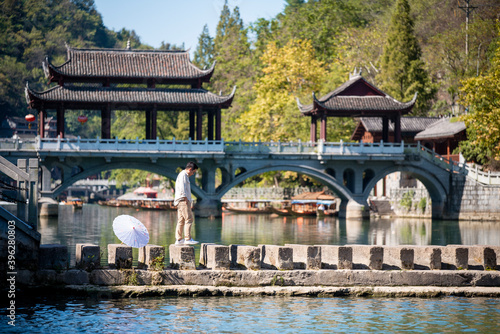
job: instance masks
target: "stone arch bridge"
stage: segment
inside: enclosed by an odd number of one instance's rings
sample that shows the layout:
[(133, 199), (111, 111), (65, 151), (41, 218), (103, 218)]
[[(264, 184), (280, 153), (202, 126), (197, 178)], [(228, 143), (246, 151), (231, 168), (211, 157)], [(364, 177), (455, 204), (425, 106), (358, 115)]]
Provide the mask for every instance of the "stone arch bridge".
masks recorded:
[[(192, 192), (198, 199), (195, 211), (198, 216), (217, 216), (221, 214), (221, 199), (226, 192), (249, 177), (270, 171), (294, 171), (310, 176), (333, 190), (341, 198), (340, 217), (359, 218), (368, 216), (367, 200), (371, 190), (381, 178), (394, 172), (406, 172), (421, 181), (427, 189), (432, 200), (432, 216), (439, 219), (447, 212), (451, 194), (452, 175), (465, 177), (465, 167), (449, 161), (418, 144), (390, 143), (330, 143), (321, 141), (317, 143), (287, 142), (240, 142), (176, 140), (158, 140), (80, 139), (64, 139), (38, 138), (33, 142), (13, 142), (6, 158), (12, 161), (18, 158), (38, 157), (40, 167), (41, 196), (54, 197), (79, 180), (103, 171), (115, 169), (138, 169), (153, 172), (175, 180), (178, 168), (184, 168), (188, 161), (196, 161), (201, 171), (201, 187), (192, 182)], [(61, 183), (51, 189), (51, 170), (57, 167), (61, 172)], [(216, 174), (219, 168), (223, 181), (216, 187)]]

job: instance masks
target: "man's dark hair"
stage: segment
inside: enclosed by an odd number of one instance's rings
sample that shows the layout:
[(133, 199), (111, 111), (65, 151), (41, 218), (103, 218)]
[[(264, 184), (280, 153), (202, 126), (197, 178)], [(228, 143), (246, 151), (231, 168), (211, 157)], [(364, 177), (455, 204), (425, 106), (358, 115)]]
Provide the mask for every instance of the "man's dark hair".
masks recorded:
[(191, 161), (187, 163), (186, 168), (187, 169), (198, 170), (198, 167), (195, 162)]

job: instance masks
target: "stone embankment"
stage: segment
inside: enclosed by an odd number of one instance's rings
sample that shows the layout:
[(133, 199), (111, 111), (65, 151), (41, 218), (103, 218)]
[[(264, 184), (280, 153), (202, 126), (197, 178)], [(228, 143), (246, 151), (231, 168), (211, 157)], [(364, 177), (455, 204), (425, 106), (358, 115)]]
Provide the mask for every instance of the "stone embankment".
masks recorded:
[(39, 257), (39, 267), (38, 271), (18, 270), (17, 281), (27, 287), (41, 287), (43, 292), (53, 287), (65, 292), (106, 297), (174, 296), (244, 296), (248, 295), (333, 296), (424, 296), (428, 297), (448, 295), (500, 297), (500, 273), (499, 269), (500, 246), (381, 246), (349, 245), (343, 246), (321, 245), (314, 246), (289, 244), (284, 246), (268, 245), (257, 246), (201, 244), (198, 267), (195, 262), (195, 247), (169, 245), (170, 260), (165, 268), (165, 247), (149, 245), (139, 249), (138, 265), (134, 269), (131, 246), (108, 244), (108, 267), (100, 267), (100, 246), (79, 243), (76, 247), (76, 266), (69, 269), (67, 247), (59, 245), (41, 245)]

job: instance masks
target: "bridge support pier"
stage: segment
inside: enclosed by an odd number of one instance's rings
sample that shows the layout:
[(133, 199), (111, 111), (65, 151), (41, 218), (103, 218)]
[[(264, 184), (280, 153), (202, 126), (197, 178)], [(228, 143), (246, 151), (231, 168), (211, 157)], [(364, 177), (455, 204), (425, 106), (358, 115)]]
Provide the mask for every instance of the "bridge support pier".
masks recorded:
[(198, 199), (196, 203), (194, 208), (194, 212), (195, 216), (204, 218), (209, 217), (222, 217), (222, 204), (220, 200), (206, 198), (204, 199)]
[[(348, 201), (347, 205), (345, 207), (345, 218), (348, 219), (362, 219), (369, 218), (370, 216), (369, 208), (365, 200), (359, 199), (353, 199)], [(342, 206), (341, 204), (341, 208), (342, 210)], [(339, 215), (340, 217), (340, 213), (339, 211)]]
[(438, 202), (434, 200), (432, 202), (432, 218), (435, 219), (443, 219), (444, 215), (444, 203), (442, 202)]

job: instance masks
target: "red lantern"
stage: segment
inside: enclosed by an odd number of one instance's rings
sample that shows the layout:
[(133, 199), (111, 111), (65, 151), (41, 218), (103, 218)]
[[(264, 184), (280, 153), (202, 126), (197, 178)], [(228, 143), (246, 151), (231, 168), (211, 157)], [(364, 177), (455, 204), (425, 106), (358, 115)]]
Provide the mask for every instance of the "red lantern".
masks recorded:
[(31, 129), (31, 122), (35, 121), (36, 118), (35, 117), (33, 114), (29, 114), (25, 116), (25, 119), (28, 123), (29, 121), (28, 128)]
[(83, 115), (80, 115), (78, 118), (78, 122), (79, 122), (83, 125), (88, 120), (87, 116)]

